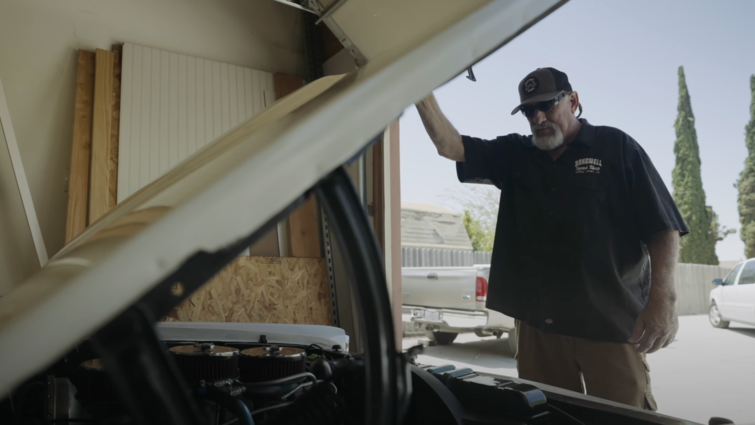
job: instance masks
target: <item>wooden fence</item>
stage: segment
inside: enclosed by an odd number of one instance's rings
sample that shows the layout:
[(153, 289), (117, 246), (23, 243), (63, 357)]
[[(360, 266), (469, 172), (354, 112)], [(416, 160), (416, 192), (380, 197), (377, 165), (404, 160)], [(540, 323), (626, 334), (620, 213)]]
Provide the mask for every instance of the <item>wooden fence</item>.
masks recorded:
[(709, 293), (713, 289), (712, 280), (719, 278), (723, 279), (731, 269), (717, 266), (694, 264), (677, 264), (675, 284), (677, 293), (677, 307), (679, 315), (691, 315), (707, 313), (709, 306)]

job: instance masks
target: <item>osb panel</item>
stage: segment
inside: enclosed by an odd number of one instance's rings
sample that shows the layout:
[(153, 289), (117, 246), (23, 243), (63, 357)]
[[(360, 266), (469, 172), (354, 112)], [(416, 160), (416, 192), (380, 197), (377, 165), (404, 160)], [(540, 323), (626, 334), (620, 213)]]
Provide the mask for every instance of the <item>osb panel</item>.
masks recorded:
[(174, 321), (239, 322), (332, 325), (330, 307), (330, 295), (324, 259), (312, 258), (239, 257), (222, 271), (212, 280), (171, 313), (165, 320)]

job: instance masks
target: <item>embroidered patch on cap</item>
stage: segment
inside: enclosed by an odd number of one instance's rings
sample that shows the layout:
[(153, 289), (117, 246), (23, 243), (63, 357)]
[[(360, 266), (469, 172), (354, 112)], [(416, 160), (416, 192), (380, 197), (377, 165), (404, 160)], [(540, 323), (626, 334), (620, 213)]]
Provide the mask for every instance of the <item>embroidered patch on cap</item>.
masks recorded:
[(528, 94), (533, 92), (537, 89), (538, 85), (538, 81), (535, 77), (531, 77), (525, 81), (523, 85), (525, 93), (529, 93)]

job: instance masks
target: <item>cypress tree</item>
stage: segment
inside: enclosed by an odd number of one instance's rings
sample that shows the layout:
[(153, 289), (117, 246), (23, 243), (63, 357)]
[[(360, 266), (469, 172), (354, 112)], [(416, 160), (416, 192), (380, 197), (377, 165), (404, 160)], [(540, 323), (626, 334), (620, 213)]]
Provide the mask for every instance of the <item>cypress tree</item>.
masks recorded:
[(674, 198), (690, 230), (690, 234), (681, 239), (681, 245), (679, 261), (683, 263), (715, 264), (719, 263), (715, 250), (716, 238), (712, 231), (712, 218), (706, 207), (706, 202), (701, 177), (701, 163), (692, 107), (683, 69), (680, 65), (678, 72), (679, 80), (679, 92), (678, 115), (675, 123), (676, 137), (674, 152), (676, 156), (676, 163), (673, 173), (673, 180)]
[(745, 244), (745, 252), (746, 258), (750, 258), (755, 257), (755, 75), (751, 75), (750, 84), (752, 96), (750, 108), (750, 120), (745, 129), (745, 142), (748, 152), (744, 169), (741, 173), (738, 183), (738, 206), (741, 226), (740, 236)]

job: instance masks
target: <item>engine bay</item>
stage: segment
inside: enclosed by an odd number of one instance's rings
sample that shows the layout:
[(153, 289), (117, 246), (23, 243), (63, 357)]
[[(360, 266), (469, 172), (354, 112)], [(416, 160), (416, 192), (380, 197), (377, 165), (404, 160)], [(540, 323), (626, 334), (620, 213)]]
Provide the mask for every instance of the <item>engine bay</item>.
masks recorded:
[[(365, 399), (365, 361), (362, 356), (350, 354), (339, 345), (324, 347), (319, 344), (289, 344), (269, 343), (263, 334), (258, 342), (161, 341), (183, 383), (185, 392), (196, 407), (201, 422), (208, 425), (257, 424), (341, 424), (362, 423)], [(417, 364), (414, 356), (419, 348), (404, 354), (408, 357), (412, 388), (403, 424), (458, 424), (481, 425), (492, 424), (683, 423), (658, 415), (591, 406), (583, 401), (550, 395), (536, 386), (515, 379), (477, 373), (470, 369), (450, 365), (434, 366)], [(85, 423), (107, 425), (135, 424), (106, 372), (106, 365), (98, 358), (89, 342), (85, 341), (45, 371), (30, 379), (0, 403), (0, 422), (6, 424)]]
[[(298, 416), (318, 415), (338, 423), (348, 418), (350, 412), (342, 407), (355, 405), (344, 401), (350, 397), (348, 389), (358, 385), (360, 359), (347, 353), (338, 345), (325, 348), (316, 344), (304, 345), (283, 345), (263, 343), (164, 342), (166, 352), (172, 359), (204, 423), (209, 424), (240, 424), (298, 423)], [(11, 424), (58, 423), (132, 424), (131, 420), (106, 372), (106, 366), (96, 355), (89, 343), (85, 341), (43, 373), (29, 380), (2, 402), (0, 422)], [(311, 406), (306, 415), (303, 410), (288, 408), (296, 402), (302, 402)]]

